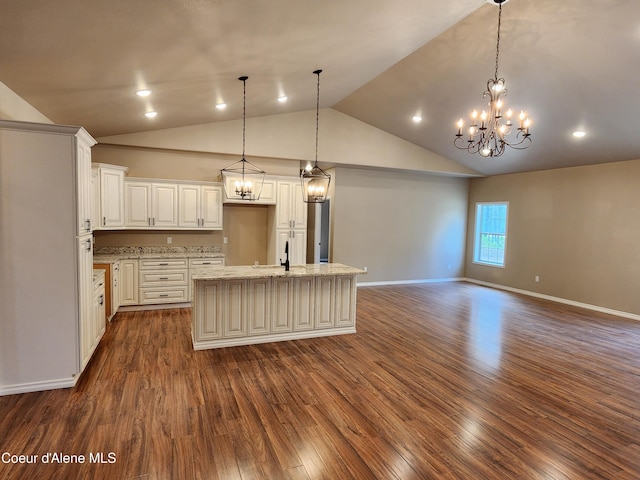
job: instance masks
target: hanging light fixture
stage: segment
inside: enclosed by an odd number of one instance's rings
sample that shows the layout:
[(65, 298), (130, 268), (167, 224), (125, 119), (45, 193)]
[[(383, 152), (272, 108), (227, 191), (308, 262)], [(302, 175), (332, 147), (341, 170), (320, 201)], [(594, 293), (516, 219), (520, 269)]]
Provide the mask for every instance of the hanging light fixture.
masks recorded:
[(316, 70), (313, 72), (317, 77), (317, 91), (316, 114), (316, 132), (315, 155), (315, 163), (312, 167), (310, 164), (301, 172), (300, 176), (302, 185), (303, 199), (305, 203), (324, 203), (326, 200), (331, 179), (331, 176), (318, 166), (318, 149), (319, 127), (319, 106), (320, 84), (320, 74), (323, 70)]
[[(507, 94), (504, 78), (498, 78), (499, 53), (502, 6), (507, 0), (487, 0), (487, 2), (499, 6), (498, 18), (495, 71), (494, 78), (487, 81), (487, 89), (483, 94), (483, 98), (488, 98), (489, 111), (483, 110), (480, 114), (475, 109), (471, 114), (471, 124), (468, 131), (468, 139), (465, 141), (463, 131), (464, 123), (461, 118), (457, 124), (458, 130), (453, 143), (457, 148), (466, 150), (473, 154), (478, 153), (485, 157), (497, 157), (503, 154), (506, 148), (525, 149), (531, 145), (531, 137), (529, 132), (530, 120), (522, 110), (518, 116), (518, 125), (515, 129), (512, 120), (513, 113), (511, 109), (504, 111), (505, 107), (502, 97)], [(515, 131), (515, 135), (510, 139), (511, 134)]]
[(242, 76), (237, 79), (243, 82), (243, 108), (242, 131), (242, 159), (221, 170), (226, 199), (253, 201), (259, 200), (263, 185), (266, 172), (255, 166), (245, 158), (246, 131), (246, 84), (247, 76)]

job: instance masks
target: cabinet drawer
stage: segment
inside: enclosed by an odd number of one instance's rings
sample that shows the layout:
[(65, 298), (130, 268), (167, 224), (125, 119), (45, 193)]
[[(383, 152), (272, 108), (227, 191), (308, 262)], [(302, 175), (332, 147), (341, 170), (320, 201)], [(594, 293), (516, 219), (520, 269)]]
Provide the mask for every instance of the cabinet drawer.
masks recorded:
[(224, 258), (193, 258), (189, 260), (189, 268), (197, 267), (218, 266), (224, 266)]
[(175, 269), (188, 268), (188, 262), (186, 258), (180, 259), (140, 259), (139, 270), (161, 269)]
[(177, 287), (153, 288), (140, 288), (140, 298), (139, 300), (140, 304), (180, 303), (188, 301), (187, 296), (187, 286)]
[(156, 286), (170, 286), (174, 285), (179, 286), (186, 286), (188, 281), (188, 270), (185, 269), (181, 270), (141, 270), (139, 273), (139, 287)]

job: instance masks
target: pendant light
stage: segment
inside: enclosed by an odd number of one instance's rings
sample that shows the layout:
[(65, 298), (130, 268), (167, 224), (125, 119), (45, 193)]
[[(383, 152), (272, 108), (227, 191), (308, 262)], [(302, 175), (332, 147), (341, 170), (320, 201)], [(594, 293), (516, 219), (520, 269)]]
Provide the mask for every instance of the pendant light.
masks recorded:
[(300, 176), (302, 185), (303, 199), (305, 203), (324, 203), (326, 200), (331, 179), (331, 176), (318, 166), (318, 148), (319, 126), (319, 106), (320, 84), (320, 74), (323, 70), (316, 70), (313, 72), (317, 77), (317, 91), (316, 114), (316, 133), (315, 156), (315, 163), (311, 168), (311, 164), (301, 172)]
[(255, 166), (245, 158), (246, 131), (246, 81), (249, 76), (242, 76), (237, 79), (243, 82), (243, 108), (242, 131), (242, 159), (221, 170), (222, 179), (226, 198), (232, 200), (257, 201), (260, 197), (266, 172)]

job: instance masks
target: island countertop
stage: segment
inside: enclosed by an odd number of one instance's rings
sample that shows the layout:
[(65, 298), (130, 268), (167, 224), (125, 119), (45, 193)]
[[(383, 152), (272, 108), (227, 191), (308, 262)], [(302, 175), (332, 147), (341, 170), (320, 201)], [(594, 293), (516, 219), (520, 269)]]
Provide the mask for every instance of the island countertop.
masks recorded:
[(335, 276), (365, 274), (364, 270), (349, 266), (337, 263), (329, 263), (325, 264), (316, 264), (292, 265), (289, 271), (285, 271), (284, 267), (277, 265), (228, 266), (222, 266), (218, 268), (199, 271), (195, 269), (192, 277), (194, 281), (241, 279), (249, 279), (281, 277)]

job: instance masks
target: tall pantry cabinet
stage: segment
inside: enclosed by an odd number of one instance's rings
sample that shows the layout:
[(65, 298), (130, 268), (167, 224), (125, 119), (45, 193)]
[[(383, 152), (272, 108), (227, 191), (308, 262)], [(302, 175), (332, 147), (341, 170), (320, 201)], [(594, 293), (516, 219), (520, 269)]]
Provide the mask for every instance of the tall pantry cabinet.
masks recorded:
[(92, 285), (91, 164), (91, 148), (96, 142), (83, 128), (22, 122), (0, 121), (0, 395), (69, 387), (75, 384), (91, 353), (87, 341), (92, 312)]

